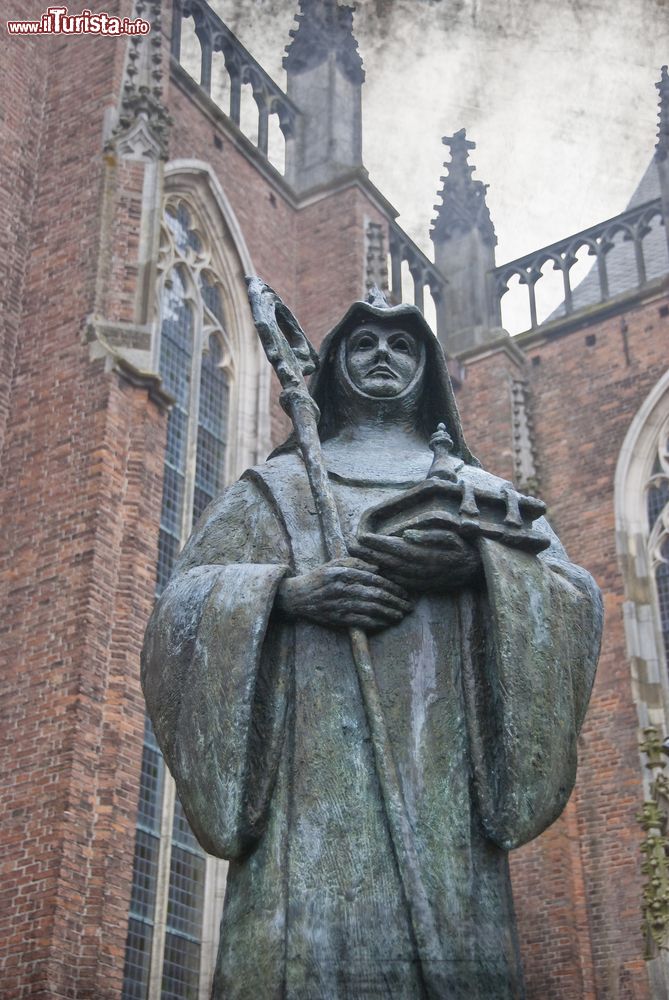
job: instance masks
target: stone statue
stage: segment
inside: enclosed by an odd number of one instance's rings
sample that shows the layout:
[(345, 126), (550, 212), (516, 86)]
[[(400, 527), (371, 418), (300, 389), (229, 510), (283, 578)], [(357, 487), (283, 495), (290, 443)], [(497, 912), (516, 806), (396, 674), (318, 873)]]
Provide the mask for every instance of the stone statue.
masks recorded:
[(316, 363), (293, 318), (274, 295), (280, 347), (268, 340), (271, 323), (256, 323), (294, 411), (297, 432), (264, 464), (245, 473), (205, 511), (150, 619), (143, 656), (143, 682), (149, 713), (189, 821), (205, 850), (231, 861), (213, 995), (224, 1000), (370, 1000), (382, 997), (481, 1000), (523, 997), (506, 852), (539, 835), (563, 810), (575, 780), (577, 735), (584, 717), (598, 656), (602, 618), (600, 594), (589, 574), (573, 564), (540, 513), (544, 505), (483, 470), (466, 446), (442, 350), (416, 307), (356, 302), (324, 342), (311, 384), (311, 419), (320, 439), (305, 443), (298, 403), (306, 406), (301, 375)]

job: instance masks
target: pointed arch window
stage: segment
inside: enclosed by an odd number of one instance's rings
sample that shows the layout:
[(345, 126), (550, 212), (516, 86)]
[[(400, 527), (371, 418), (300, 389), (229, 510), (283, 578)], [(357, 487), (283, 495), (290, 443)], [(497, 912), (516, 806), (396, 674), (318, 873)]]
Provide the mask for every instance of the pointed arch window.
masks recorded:
[[(226, 328), (225, 292), (212, 252), (193, 206), (183, 198), (169, 198), (165, 204), (161, 234), (158, 295), (159, 327), (158, 367), (165, 387), (175, 400), (168, 419), (160, 526), (156, 592), (158, 596), (167, 584), (178, 554), (197, 519), (222, 488), (225, 482), (231, 386), (235, 377), (235, 360)], [(126, 947), (123, 1000), (197, 1000), (208, 995), (213, 971), (227, 865), (205, 855), (191, 831), (147, 717), (145, 727), (129, 925)]]
[(665, 655), (665, 662), (669, 665), (669, 436), (665, 427), (659, 441), (650, 477), (646, 486), (647, 496), (648, 528), (648, 548), (649, 562), (655, 585), (656, 602)]
[[(629, 658), (633, 697), (641, 730), (651, 725), (663, 733), (669, 729), (669, 369), (656, 382), (632, 419), (619, 453), (615, 476), (616, 545), (624, 587), (623, 618), (627, 654)], [(649, 778), (644, 769), (644, 781)]]

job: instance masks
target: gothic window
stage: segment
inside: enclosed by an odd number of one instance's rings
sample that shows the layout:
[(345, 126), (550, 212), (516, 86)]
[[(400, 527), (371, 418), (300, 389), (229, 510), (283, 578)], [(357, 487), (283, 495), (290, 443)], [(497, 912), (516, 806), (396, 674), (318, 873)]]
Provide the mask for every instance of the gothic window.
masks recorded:
[(627, 653), (629, 658), (633, 697), (641, 730), (651, 725), (663, 733), (669, 732), (669, 369), (656, 383), (633, 417), (620, 450), (615, 477), (616, 546), (626, 595), (622, 607)]
[[(233, 359), (226, 328), (223, 282), (218, 277), (214, 256), (193, 207), (182, 198), (169, 198), (164, 211), (159, 266), (159, 368), (165, 388), (176, 400), (168, 417), (157, 569), (157, 596), (169, 580), (177, 556), (199, 515), (222, 488), (225, 475), (230, 388), (234, 376)], [(123, 1000), (199, 1000), (211, 977), (225, 866), (206, 856), (191, 831), (157, 745), (151, 724), (146, 718), (129, 924), (126, 948)]]
[(223, 464), (226, 450), (228, 401), (228, 381), (221, 366), (222, 354), (218, 339), (212, 334), (207, 349), (203, 352), (201, 374), (193, 513), (194, 523), (219, 490), (219, 471)]
[(647, 504), (649, 537), (648, 542), (649, 563), (655, 582), (657, 607), (664, 648), (666, 663), (669, 664), (669, 438), (662, 436), (659, 443), (650, 478), (647, 485)]

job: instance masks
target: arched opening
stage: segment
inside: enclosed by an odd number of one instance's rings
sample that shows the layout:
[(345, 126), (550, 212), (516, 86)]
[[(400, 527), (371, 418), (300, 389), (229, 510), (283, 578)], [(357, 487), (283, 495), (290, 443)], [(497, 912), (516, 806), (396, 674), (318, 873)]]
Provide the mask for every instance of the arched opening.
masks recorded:
[(661, 213), (651, 213), (645, 221), (646, 232), (642, 240), (642, 248), (645, 267), (646, 279), (650, 281), (666, 275), (669, 270), (669, 250)]
[(669, 419), (659, 439), (655, 459), (649, 480), (646, 485), (646, 496), (648, 520), (648, 546), (649, 566), (655, 587), (655, 600), (658, 616), (658, 623), (662, 638), (662, 646), (665, 658), (665, 663), (669, 663)]
[(201, 77), (201, 63), (202, 57), (200, 41), (196, 33), (194, 19), (191, 17), (181, 19), (181, 41), (179, 61), (183, 69), (199, 84)]
[(514, 273), (508, 277), (506, 284), (506, 290), (502, 296), (500, 301), (502, 325), (511, 335), (525, 331), (531, 327), (528, 294), (528, 286), (521, 279), (519, 274)]
[(278, 114), (274, 113), (269, 115), (268, 126), (268, 158), (270, 163), (283, 175), (285, 172), (285, 159), (286, 145), (285, 138), (281, 129)]
[[(207, 167), (184, 160), (166, 169), (166, 191), (162, 221), (156, 303), (154, 362), (175, 402), (168, 417), (157, 572), (157, 593), (166, 586), (178, 554), (198, 517), (229, 480), (255, 461), (266, 431), (257, 415), (267, 408), (266, 384), (259, 371), (260, 350), (250, 319), (242, 274), (254, 271), (237, 223), (221, 188)], [(216, 954), (227, 864), (206, 856), (189, 827), (147, 717), (141, 771), (132, 892), (125, 961), (123, 999), (150, 996), (203, 996), (209, 994)]]
[(432, 331), (436, 334), (437, 327), (436, 326), (437, 321), (436, 308), (436, 304), (430, 286), (426, 284), (424, 291), (424, 303), (423, 314), (426, 321)]
[(414, 301), (414, 280), (407, 260), (403, 259), (401, 263), (401, 301), (412, 305)]
[(230, 116), (231, 104), (231, 82), (230, 77), (223, 54), (217, 51), (213, 53), (212, 66), (211, 91), (211, 97), (226, 115)]
[(240, 129), (249, 140), (255, 145), (257, 145), (258, 139), (258, 134), (259, 116), (258, 107), (253, 96), (253, 89), (251, 83), (246, 83), (242, 84), (241, 91), (240, 116)]
[(537, 320), (539, 324), (546, 320), (555, 309), (559, 315), (564, 315), (564, 282), (562, 270), (560, 264), (549, 257), (541, 264), (539, 276), (536, 280), (534, 286)]
[(669, 724), (669, 582), (669, 373), (667, 372), (651, 392), (632, 421), (621, 450), (616, 471), (615, 490), (617, 551), (625, 587), (624, 619), (634, 696), (641, 728), (652, 725), (662, 732), (667, 732)]

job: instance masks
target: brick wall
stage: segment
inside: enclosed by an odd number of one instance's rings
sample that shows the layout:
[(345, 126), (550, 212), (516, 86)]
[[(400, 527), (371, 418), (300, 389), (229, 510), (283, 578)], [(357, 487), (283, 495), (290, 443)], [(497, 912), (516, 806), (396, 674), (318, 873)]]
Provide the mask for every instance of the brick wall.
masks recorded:
[[(3, 94), (11, 97), (5, 101), (0, 120), (0, 281), (0, 433), (0, 457), (10, 403), (10, 388), (19, 327), (35, 194), (36, 173), (40, 155), (40, 136), (47, 75), (46, 66), (51, 46), (50, 39), (25, 37), (4, 40), (3, 57), (0, 61), (0, 85)], [(15, 3), (8, 15), (18, 19), (31, 17), (34, 12), (34, 3)]]
[[(580, 766), (576, 790), (562, 818), (545, 835), (512, 856), (512, 873), (529, 997), (574, 1000), (582, 998), (645, 998), (648, 994), (640, 931), (640, 831), (634, 819), (643, 797), (636, 722), (622, 619), (623, 583), (616, 561), (613, 482), (620, 447), (636, 411), (666, 368), (667, 319), (658, 312), (665, 300), (657, 300), (551, 339), (534, 336), (515, 341), (525, 349), (542, 496), (548, 504), (550, 519), (571, 556), (592, 573), (604, 592), (606, 622), (602, 653), (590, 708), (579, 743)], [(512, 477), (508, 356), (498, 351), (466, 360), (466, 377), (458, 396), (469, 444), (488, 468)]]
[(511, 350), (496, 350), (492, 352), (486, 352), (466, 362), (464, 381), (456, 396), (457, 404), (460, 411), (465, 437), (469, 447), (485, 469), (497, 475), (514, 480), (511, 425), (512, 414), (511, 401), (511, 381), (523, 373), (525, 365), (521, 352)]
[[(166, 418), (141, 390), (132, 388), (91, 358), (82, 333), (95, 302), (103, 184), (103, 116), (115, 102), (123, 51), (113, 39), (79, 38), (43, 39), (45, 63), (31, 62), (25, 50), (18, 61), (17, 98), (35, 104), (44, 99), (43, 128), (36, 113), (27, 117), (18, 190), (22, 201), (13, 208), (18, 254), (12, 266), (16, 346), (3, 456), (2, 511), (4, 544), (0, 566), (3, 654), (0, 753), (2, 831), (0, 842), (0, 963), (3, 997), (119, 996), (131, 876), (143, 712), (138, 676), (139, 645), (152, 600)], [(28, 45), (25, 39), (10, 40), (2, 51)]]

